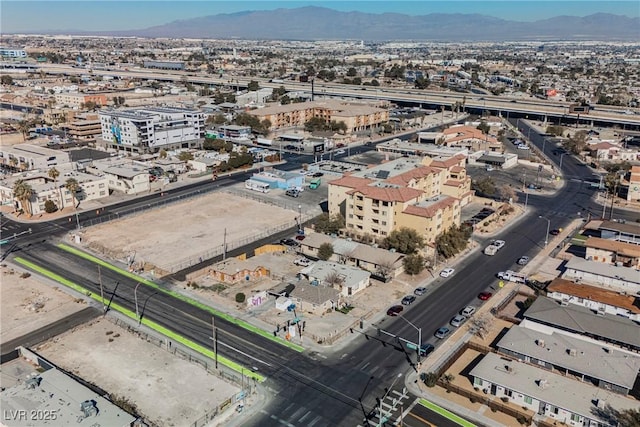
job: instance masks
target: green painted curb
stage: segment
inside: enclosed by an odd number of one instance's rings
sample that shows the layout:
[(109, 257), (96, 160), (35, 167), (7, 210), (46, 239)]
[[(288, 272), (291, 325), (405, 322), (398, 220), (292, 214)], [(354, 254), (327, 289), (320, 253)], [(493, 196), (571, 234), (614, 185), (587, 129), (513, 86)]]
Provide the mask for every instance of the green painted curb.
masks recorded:
[[(109, 300), (98, 295), (95, 295), (90, 291), (38, 265), (19, 257), (15, 257), (15, 261), (35, 271), (44, 276), (49, 278), (89, 297), (103, 304), (108, 304)], [(207, 348), (187, 339), (172, 331), (148, 319), (142, 319), (141, 323), (201, 354), (214, 359), (216, 354)], [(237, 372), (261, 382), (265, 381), (265, 377), (254, 372), (250, 368), (245, 368), (241, 365), (222, 356), (218, 355), (218, 362), (232, 369)], [(137, 320), (136, 314), (116, 303), (112, 303), (108, 306), (132, 319)]]
[(441, 407), (423, 398), (420, 398), (419, 401), (420, 404), (446, 418), (464, 427), (476, 427), (476, 425)]
[(303, 352), (306, 348), (278, 337), (274, 337), (273, 334), (254, 326), (247, 322), (224, 313), (189, 297), (176, 292), (164, 289), (154, 282), (146, 279), (140, 276), (115, 266), (85, 252), (63, 243), (56, 245), (61, 249), (102, 266), (146, 285), (182, 301), (190, 304), (204, 310), (228, 321), (254, 333), (298, 352)]

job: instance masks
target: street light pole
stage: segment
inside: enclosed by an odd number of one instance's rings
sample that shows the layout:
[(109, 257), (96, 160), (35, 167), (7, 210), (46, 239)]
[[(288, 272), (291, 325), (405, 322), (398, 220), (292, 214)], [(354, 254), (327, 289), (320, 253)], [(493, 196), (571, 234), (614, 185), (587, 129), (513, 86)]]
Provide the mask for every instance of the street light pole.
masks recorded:
[(547, 227), (545, 239), (544, 245), (546, 247), (548, 243), (548, 239), (550, 227), (550, 220), (544, 216), (541, 216), (540, 214), (539, 218), (541, 219), (545, 219), (547, 222)]
[(137, 294), (137, 290), (141, 283), (139, 283), (135, 286), (134, 290), (134, 294), (136, 313), (136, 317), (139, 321), (140, 318), (139, 313)]
[(298, 214), (299, 212), (298, 219), (298, 227), (299, 231), (302, 231), (302, 224), (301, 209), (302, 207), (299, 203), (298, 208)]
[(411, 326), (415, 328), (418, 332), (418, 338), (419, 338), (417, 346), (417, 363), (421, 363), (420, 352), (420, 348), (422, 344), (421, 340), (422, 336), (422, 329), (416, 326), (411, 322), (405, 318), (401, 316), (397, 316), (402, 319), (406, 322)]

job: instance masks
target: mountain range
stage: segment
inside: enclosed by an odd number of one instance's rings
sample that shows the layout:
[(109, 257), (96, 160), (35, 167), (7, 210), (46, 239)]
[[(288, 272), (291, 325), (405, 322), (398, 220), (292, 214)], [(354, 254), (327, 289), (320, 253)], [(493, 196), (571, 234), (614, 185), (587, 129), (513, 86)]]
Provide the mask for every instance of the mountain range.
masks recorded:
[(100, 35), (151, 37), (274, 40), (364, 40), (371, 41), (394, 40), (439, 41), (520, 41), (589, 40), (612, 41), (640, 41), (640, 18), (602, 13), (582, 17), (570, 16), (560, 16), (532, 22), (522, 22), (502, 19), (480, 14), (431, 14), (419, 16), (391, 13), (375, 14), (360, 12), (343, 12), (321, 7), (309, 6), (298, 8), (263, 11), (248, 11), (229, 14), (221, 14), (177, 21), (144, 29), (125, 31), (81, 33)]

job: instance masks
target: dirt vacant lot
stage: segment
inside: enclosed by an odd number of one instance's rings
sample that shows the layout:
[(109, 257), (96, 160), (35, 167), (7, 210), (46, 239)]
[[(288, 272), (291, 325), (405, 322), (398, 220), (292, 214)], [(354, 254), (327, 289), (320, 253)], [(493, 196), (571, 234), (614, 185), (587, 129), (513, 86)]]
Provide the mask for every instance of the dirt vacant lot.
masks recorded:
[(223, 381), (196, 365), (183, 360), (123, 329), (106, 319), (100, 319), (59, 336), (38, 347), (36, 351), (59, 366), (102, 388), (112, 395), (122, 397), (136, 406), (141, 414), (156, 426), (189, 426), (226, 399), (239, 392), (239, 388)]
[(284, 209), (245, 198), (221, 192), (211, 194), (161, 208), (151, 210), (135, 216), (89, 228), (84, 232), (83, 239), (90, 248), (116, 259), (125, 259), (130, 255), (138, 262), (150, 263), (164, 270), (170, 271), (170, 267), (184, 260), (198, 257), (223, 246), (225, 229), (227, 246), (233, 248), (233, 243), (247, 239), (260, 234), (269, 229), (285, 224), (294, 225), (297, 212)]

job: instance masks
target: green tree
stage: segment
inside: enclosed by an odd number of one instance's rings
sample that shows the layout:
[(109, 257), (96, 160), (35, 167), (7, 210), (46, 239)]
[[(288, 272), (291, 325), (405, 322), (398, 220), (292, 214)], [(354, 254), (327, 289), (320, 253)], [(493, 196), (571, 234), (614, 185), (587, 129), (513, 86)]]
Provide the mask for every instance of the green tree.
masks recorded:
[(404, 257), (403, 262), (404, 270), (407, 274), (414, 275), (418, 274), (422, 272), (424, 268), (424, 258), (419, 254), (413, 253)]
[(167, 155), (167, 151), (164, 148), (159, 151), (159, 157), (162, 159), (166, 159), (168, 154)]
[(32, 187), (26, 182), (21, 179), (16, 181), (13, 188), (14, 198), (20, 202), (21, 207), (28, 216), (31, 216), (32, 208), (31, 203), (31, 199), (34, 194)]
[(75, 178), (68, 178), (65, 182), (65, 187), (68, 192), (72, 195), (72, 199), (74, 207), (74, 211), (77, 207), (77, 194), (80, 189), (80, 186), (78, 182)]
[(427, 89), (429, 86), (430, 82), (427, 78), (421, 77), (419, 77), (415, 79), (414, 85), (416, 89)]
[(53, 200), (48, 200), (50, 199), (46, 200), (44, 205), (46, 214), (47, 213), (52, 213), (58, 210), (58, 208), (56, 204)]
[(58, 177), (60, 176), (60, 172), (54, 167), (53, 167), (48, 170), (48, 176), (52, 179), (53, 179), (56, 185), (58, 195), (58, 201), (57, 205), (62, 207), (62, 195), (61, 190), (58, 184)]
[(305, 131), (309, 132), (326, 130), (328, 125), (327, 124), (326, 120), (320, 117), (311, 117), (304, 125)]
[(335, 215), (332, 217), (327, 213), (323, 213), (316, 219), (315, 226), (315, 230), (320, 233), (337, 234), (345, 225), (345, 221), (344, 217), (340, 214)]
[(222, 114), (213, 114), (215, 115), (211, 115), (207, 118), (205, 123), (208, 125), (218, 125), (225, 124), (227, 121), (224, 115)]
[(189, 160), (193, 160), (194, 158), (193, 154), (191, 152), (185, 151), (183, 151), (179, 153), (178, 158), (181, 161), (186, 162)]
[(472, 188), (482, 195), (484, 196), (491, 197), (495, 195), (497, 191), (494, 181), (491, 177), (483, 177), (477, 180), (472, 181)]
[(33, 124), (31, 120), (23, 119), (25, 120), (20, 120), (18, 123), (18, 129), (22, 135), (23, 139), (23, 142), (26, 141), (26, 137)]
[(0, 83), (4, 85), (13, 85), (13, 80), (12, 76), (8, 75), (2, 75), (0, 78)]
[(586, 148), (587, 142), (587, 135), (588, 137), (587, 131), (581, 130), (576, 132), (573, 136), (569, 137), (568, 141), (564, 144), (567, 150), (574, 154), (580, 154)]
[(483, 119), (477, 127), (477, 129), (482, 131), (483, 134), (488, 134), (490, 130), (490, 125), (489, 127), (488, 123), (484, 120)]
[(554, 135), (557, 136), (562, 136), (564, 133), (565, 128), (559, 125), (551, 125), (547, 127), (546, 132), (548, 134)]
[(328, 261), (334, 253), (334, 249), (332, 244), (330, 243), (322, 243), (318, 249), (318, 258), (321, 260)]
[(387, 248), (392, 248), (403, 254), (412, 254), (424, 246), (424, 242), (423, 238), (416, 230), (402, 226), (400, 229), (392, 231), (383, 241), (383, 246)]
[(259, 83), (256, 81), (251, 80), (248, 84), (247, 89), (250, 91), (256, 91), (260, 89)]
[(347, 72), (347, 76), (352, 77), (353, 77), (357, 76), (357, 72), (356, 68), (352, 67), (350, 67)]

